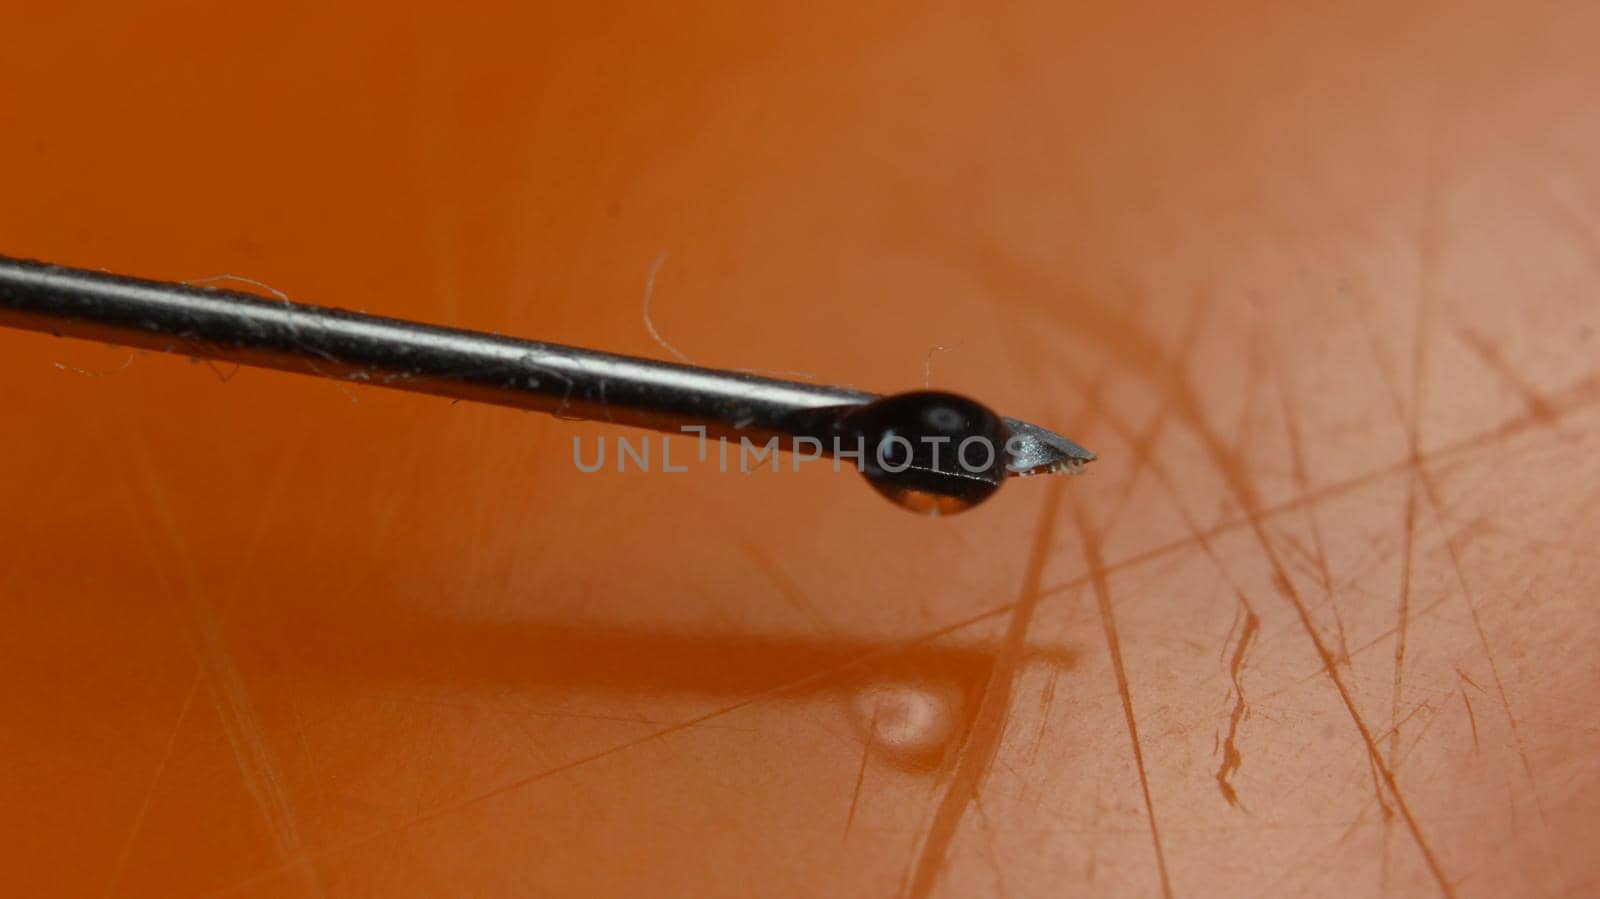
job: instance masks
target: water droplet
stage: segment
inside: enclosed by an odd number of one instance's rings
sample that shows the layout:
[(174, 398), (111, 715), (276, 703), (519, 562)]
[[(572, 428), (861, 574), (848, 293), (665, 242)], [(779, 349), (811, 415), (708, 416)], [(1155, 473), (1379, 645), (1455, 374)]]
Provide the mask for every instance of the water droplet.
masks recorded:
[(918, 391), (885, 397), (851, 411), (844, 423), (848, 429), (864, 438), (865, 453), (861, 463), (863, 474), (878, 493), (907, 509), (932, 515), (953, 514), (971, 508), (994, 494), (1006, 479), (1006, 442), (1010, 433), (1003, 419), (985, 406), (961, 396), (937, 391)]

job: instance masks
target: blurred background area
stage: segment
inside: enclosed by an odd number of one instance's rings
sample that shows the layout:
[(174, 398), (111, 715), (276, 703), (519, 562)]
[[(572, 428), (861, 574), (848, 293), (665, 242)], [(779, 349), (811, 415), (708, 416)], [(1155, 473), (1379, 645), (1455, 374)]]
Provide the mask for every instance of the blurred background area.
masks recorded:
[(1219, 3), (771, 4), (55, 4), (13, 9), (0, 39), (0, 253), (175, 281), (225, 276), (302, 301), (666, 359), (650, 328), (692, 361), (887, 392), (933, 385), (1063, 432), (1101, 454), (1085, 478), (1017, 482), (970, 514), (919, 520), (827, 464), (752, 473), (577, 472), (571, 442), (615, 436), (599, 425), (27, 334), (0, 332), (0, 878), (28, 896), (829, 896), (1584, 895), (1594, 887), (1596, 655), (1596, 370), (1600, 8), (1584, 3), (1356, 3), (1323, 10), (1228, 0)]

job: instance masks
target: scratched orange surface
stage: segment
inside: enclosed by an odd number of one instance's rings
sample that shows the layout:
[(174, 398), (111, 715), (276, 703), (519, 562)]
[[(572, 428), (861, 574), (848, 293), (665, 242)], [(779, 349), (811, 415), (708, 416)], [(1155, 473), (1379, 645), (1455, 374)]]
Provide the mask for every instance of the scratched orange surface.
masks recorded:
[(27, 334), (0, 332), (0, 895), (37, 897), (836, 896), (1582, 896), (1598, 889), (1600, 632), (1600, 152), (1600, 6), (1582, 2), (1353, 3), (1334, 11), (1228, 0), (1214, 4), (778, 4), (16, 3), (0, 32), (0, 253), (168, 279), (243, 276), (312, 302), (664, 358), (641, 313), (649, 269), (665, 253), (649, 311), (660, 335), (698, 364), (791, 371), (886, 392), (932, 383), (1065, 432), (1102, 454), (1085, 478), (1020, 481), (968, 515), (924, 520), (886, 504), (850, 472), (577, 472), (571, 442), (615, 435), (599, 425)]

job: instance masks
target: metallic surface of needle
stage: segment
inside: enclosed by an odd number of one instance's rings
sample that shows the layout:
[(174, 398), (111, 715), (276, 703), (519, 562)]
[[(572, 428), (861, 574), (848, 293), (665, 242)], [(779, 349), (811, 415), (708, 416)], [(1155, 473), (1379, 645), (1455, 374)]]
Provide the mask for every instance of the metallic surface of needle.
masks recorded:
[[(672, 432), (703, 426), (710, 435), (753, 438), (816, 436), (845, 413), (881, 398), (871, 393), (645, 359), (265, 298), (247, 293), (135, 278), (0, 256), (0, 324), (65, 336), (296, 372), (551, 413), (559, 417), (605, 421)], [(1033, 424), (1005, 418), (1012, 437), (1007, 446), (1006, 469), (1012, 476), (1075, 471), (1095, 455), (1065, 438)]]

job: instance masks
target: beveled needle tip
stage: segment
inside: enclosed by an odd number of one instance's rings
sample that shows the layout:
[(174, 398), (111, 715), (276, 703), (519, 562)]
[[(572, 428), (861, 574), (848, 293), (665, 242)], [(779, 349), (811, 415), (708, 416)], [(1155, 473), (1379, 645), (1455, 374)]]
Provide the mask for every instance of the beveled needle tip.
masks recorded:
[(1086, 464), (1097, 459), (1094, 453), (1056, 433), (1030, 423), (1010, 418), (1004, 418), (1013, 438), (1009, 446), (1008, 472), (1011, 476), (1022, 477), (1043, 474), (1079, 474)]

